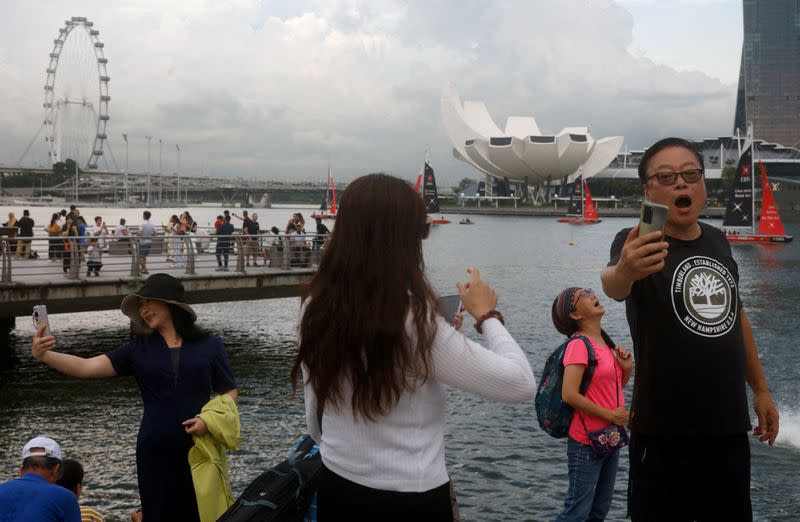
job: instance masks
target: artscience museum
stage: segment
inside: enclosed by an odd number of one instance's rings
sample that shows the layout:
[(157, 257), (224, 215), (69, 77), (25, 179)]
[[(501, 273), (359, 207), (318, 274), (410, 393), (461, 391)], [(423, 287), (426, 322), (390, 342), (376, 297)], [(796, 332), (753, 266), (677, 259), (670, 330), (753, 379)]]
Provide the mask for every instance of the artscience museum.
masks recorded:
[(587, 127), (568, 127), (555, 134), (543, 134), (533, 117), (508, 117), (503, 131), (492, 119), (484, 103), (480, 101), (462, 101), (454, 88), (450, 86), (443, 94), (441, 101), (442, 120), (453, 149), (454, 156), (489, 176), (514, 182), (540, 186), (546, 183), (569, 177), (570, 181), (580, 173), (585, 178), (590, 177), (607, 167), (617, 156), (623, 144), (623, 137), (609, 137), (596, 140), (589, 132)]

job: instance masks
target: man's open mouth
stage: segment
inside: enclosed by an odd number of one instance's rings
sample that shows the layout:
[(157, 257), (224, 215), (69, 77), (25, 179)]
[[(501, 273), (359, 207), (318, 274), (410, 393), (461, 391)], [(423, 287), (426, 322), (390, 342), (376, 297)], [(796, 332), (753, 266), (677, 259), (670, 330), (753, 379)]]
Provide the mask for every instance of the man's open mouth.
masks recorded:
[(679, 196), (675, 201), (675, 206), (678, 208), (687, 208), (691, 206), (692, 205), (692, 201), (690, 197), (685, 195), (683, 196)]

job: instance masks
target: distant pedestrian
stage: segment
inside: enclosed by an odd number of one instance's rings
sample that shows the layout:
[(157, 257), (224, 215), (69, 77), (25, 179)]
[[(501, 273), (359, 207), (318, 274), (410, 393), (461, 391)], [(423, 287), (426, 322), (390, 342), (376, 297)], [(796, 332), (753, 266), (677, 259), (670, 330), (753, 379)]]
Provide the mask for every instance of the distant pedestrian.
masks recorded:
[(150, 222), (151, 212), (147, 210), (143, 212), (143, 222), (139, 227), (139, 258), (140, 272), (144, 274), (148, 274), (147, 265), (147, 257), (150, 252), (152, 244), (152, 238), (155, 234), (155, 226)]
[(164, 226), (165, 232), (167, 245), (166, 262), (171, 263), (175, 261), (176, 254), (179, 250), (179, 239), (177, 238), (180, 221), (178, 215), (172, 215), (167, 225)]
[(31, 248), (32, 238), (34, 234), (34, 221), (30, 216), (29, 210), (23, 210), (23, 217), (17, 221), (16, 227), (19, 227), (19, 236), (26, 239), (17, 239), (16, 257), (20, 257), (31, 258)]
[(91, 237), (90, 244), (87, 250), (87, 271), (86, 275), (88, 278), (93, 272), (96, 277), (99, 277), (99, 272), (103, 265), (102, 260), (102, 249), (99, 244), (99, 239), (95, 237)]
[(228, 267), (229, 255), (231, 251), (231, 247), (233, 238), (231, 237), (235, 230), (233, 224), (230, 223), (230, 216), (223, 217), (223, 222), (216, 230), (216, 234), (218, 235), (215, 254), (218, 265), (216, 271), (229, 271)]
[(317, 217), (316, 220), (316, 234), (313, 239), (312, 244), (313, 244), (314, 262), (319, 263), (322, 246), (323, 246), (326, 240), (329, 233), (328, 227), (323, 223), (321, 218)]
[[(80, 501), (80, 497), (83, 491), (84, 473), (84, 468), (77, 460), (65, 459), (62, 462), (62, 472), (61, 476), (56, 483), (60, 486), (72, 492), (75, 496), (76, 500)], [(85, 506), (80, 506), (81, 522), (104, 522), (104, 518), (95, 509)]]
[(77, 217), (76, 225), (78, 233), (78, 247), (80, 258), (83, 259), (83, 255), (88, 245), (87, 240), (87, 230), (88, 226), (84, 217), (79, 215)]
[(22, 453), (22, 463), (18, 478), (0, 484), (0, 520), (14, 522), (81, 522), (80, 509), (75, 495), (66, 489), (55, 484), (62, 467), (62, 452), (57, 442), (50, 438), (38, 436), (32, 439), (24, 446)]
[(77, 223), (77, 218), (80, 214), (79, 210), (77, 209), (76, 205), (72, 204), (74, 205), (70, 205), (70, 212), (66, 215), (72, 218), (73, 223)]
[(72, 256), (79, 256), (78, 238), (78, 228), (74, 223), (71, 216), (67, 215), (66, 220), (61, 232), (62, 242), (62, 253), (63, 271), (66, 275), (70, 268)]
[(260, 266), (257, 262), (257, 251), (256, 246), (257, 236), (259, 229), (257, 222), (253, 221), (246, 210), (242, 212), (242, 217), (236, 216), (234, 213), (234, 216), (242, 220), (243, 224), (241, 231), (243, 236), (243, 243), (245, 262), (245, 266), (250, 267), (250, 262), (249, 261), (252, 256), (253, 262), (253, 266)]
[(61, 217), (59, 213), (53, 213), (49, 224), (45, 229), (49, 237), (48, 246), (48, 258), (52, 261), (58, 261), (61, 253), (59, 237), (61, 230), (61, 226), (59, 223)]
[(222, 224), (224, 223), (224, 216), (222, 215), (218, 215), (216, 218), (216, 219), (213, 226), (215, 230)]
[(95, 224), (91, 235), (98, 238), (98, 243), (101, 249), (105, 249), (106, 242), (105, 241), (105, 237), (110, 234), (106, 225), (101, 216), (96, 216), (94, 219)]

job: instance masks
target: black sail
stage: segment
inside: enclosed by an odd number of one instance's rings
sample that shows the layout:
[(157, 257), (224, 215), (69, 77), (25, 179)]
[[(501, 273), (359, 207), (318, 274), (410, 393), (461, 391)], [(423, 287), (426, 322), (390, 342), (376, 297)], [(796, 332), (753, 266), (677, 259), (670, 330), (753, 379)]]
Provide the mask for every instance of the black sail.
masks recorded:
[(567, 216), (574, 216), (578, 217), (582, 216), (583, 210), (582, 201), (583, 197), (582, 182), (582, 176), (579, 176), (570, 186), (569, 203), (567, 211)]
[(753, 223), (753, 218), (752, 214), (753, 206), (752, 153), (752, 143), (743, 151), (736, 169), (735, 178), (730, 190), (728, 202), (723, 222), (723, 226), (730, 227), (752, 227)]
[(426, 161), (424, 168), (423, 195), (426, 205), (427, 213), (436, 213), (440, 212), (440, 209), (438, 201), (438, 195), (434, 172), (431, 166)]

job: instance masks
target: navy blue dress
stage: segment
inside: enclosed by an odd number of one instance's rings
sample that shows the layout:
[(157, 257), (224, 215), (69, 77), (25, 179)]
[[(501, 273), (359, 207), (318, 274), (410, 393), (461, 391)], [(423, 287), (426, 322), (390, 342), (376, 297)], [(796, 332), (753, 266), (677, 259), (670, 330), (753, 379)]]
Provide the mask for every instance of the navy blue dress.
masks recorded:
[(208, 401), (212, 392), (221, 393), (237, 388), (221, 338), (210, 336), (194, 342), (184, 341), (180, 349), (179, 372), (175, 375), (169, 349), (161, 336), (156, 333), (147, 337), (138, 337), (107, 354), (118, 376), (134, 376), (143, 398), (144, 412), (138, 435), (136, 453), (138, 483), (143, 513), (147, 522), (174, 521), (198, 521), (199, 517), (188, 458), (188, 451), (193, 445), (192, 437), (186, 434), (182, 422), (196, 416)]

